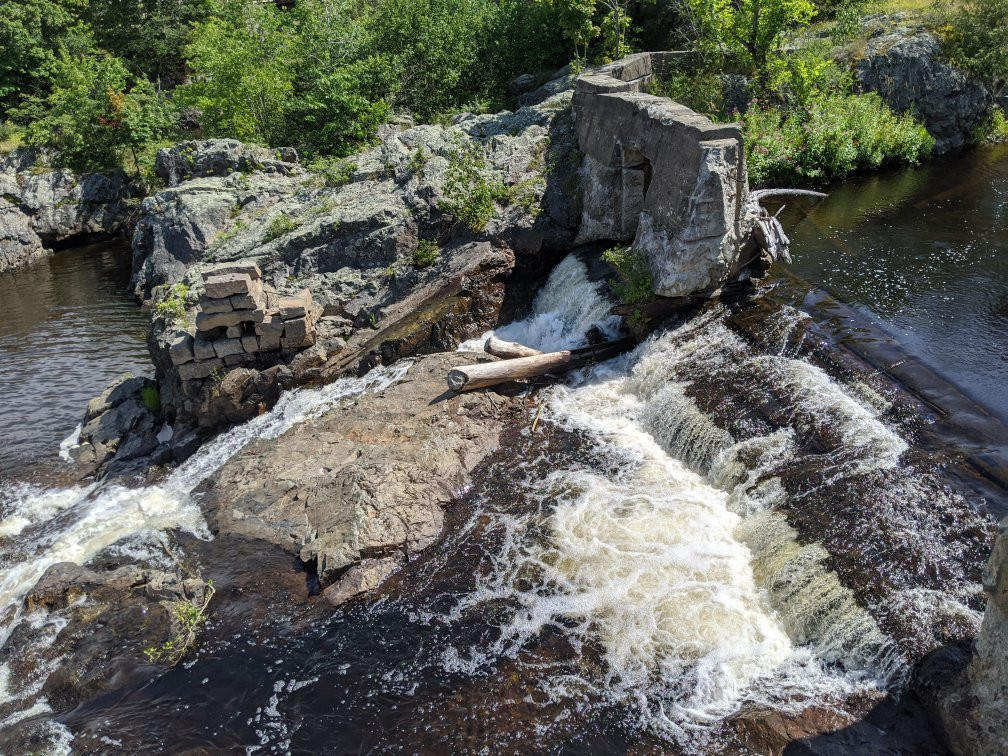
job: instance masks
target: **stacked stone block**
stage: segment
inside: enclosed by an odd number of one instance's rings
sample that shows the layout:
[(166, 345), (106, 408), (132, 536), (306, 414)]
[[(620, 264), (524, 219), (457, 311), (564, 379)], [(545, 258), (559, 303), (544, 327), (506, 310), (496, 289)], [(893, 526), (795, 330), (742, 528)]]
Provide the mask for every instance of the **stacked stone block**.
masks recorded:
[(179, 332), (170, 342), (169, 355), (182, 380), (196, 380), (209, 377), (215, 372), (253, 363), (270, 356), (278, 358), (277, 352), (298, 350), (313, 345), (316, 339), (315, 324), (321, 309), (313, 304), (310, 292), (306, 289), (294, 296), (277, 299), (275, 293), (265, 291), (259, 266), (252, 262), (237, 262), (215, 266), (203, 272), (204, 294), (200, 297), (195, 332)]

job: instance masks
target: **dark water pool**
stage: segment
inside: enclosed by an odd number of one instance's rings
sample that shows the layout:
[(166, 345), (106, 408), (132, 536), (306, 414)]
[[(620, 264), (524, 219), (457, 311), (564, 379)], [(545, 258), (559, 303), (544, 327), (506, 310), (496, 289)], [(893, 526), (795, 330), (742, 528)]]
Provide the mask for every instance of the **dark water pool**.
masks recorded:
[(151, 371), (144, 333), (147, 317), (127, 291), (130, 274), (130, 249), (121, 243), (103, 243), (59, 251), (46, 260), (0, 277), (0, 477), (24, 478), (57, 462), (60, 441), (67, 437), (81, 420), (86, 402), (125, 372), (143, 376)]
[(1008, 145), (1000, 145), (938, 161), (920, 167), (849, 181), (831, 190), (830, 197), (809, 210), (807, 202), (795, 202), (781, 215), (792, 241), (791, 273), (843, 302), (869, 326), (891, 337), (908, 355), (917, 358), (1003, 422), (1008, 422)]

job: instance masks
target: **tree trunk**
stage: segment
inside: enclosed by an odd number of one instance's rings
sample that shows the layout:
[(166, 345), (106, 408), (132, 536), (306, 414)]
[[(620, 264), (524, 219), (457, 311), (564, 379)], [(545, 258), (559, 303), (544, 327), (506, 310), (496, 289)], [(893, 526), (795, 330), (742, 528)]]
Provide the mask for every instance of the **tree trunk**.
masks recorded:
[(484, 345), (484, 351), (495, 356), (505, 359), (513, 359), (534, 356), (542, 354), (542, 352), (518, 343), (505, 341), (494, 336), (490, 336), (486, 341)]
[(571, 351), (563, 351), (508, 360), (458, 367), (449, 371), (447, 377), (448, 387), (455, 391), (467, 391), (496, 385), (507, 382), (536, 377), (567, 366), (571, 361)]

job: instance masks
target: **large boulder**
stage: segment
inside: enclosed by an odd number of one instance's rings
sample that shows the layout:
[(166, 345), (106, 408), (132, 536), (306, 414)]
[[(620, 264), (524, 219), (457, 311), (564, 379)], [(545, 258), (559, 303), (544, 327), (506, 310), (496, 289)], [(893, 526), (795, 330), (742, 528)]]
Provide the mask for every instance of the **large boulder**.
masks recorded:
[(451, 367), (476, 361), (476, 355), (448, 353), (419, 358), (403, 379), (379, 393), (366, 393), (314, 420), (304, 422), (275, 439), (252, 442), (223, 466), (202, 490), (201, 504), (213, 530), (269, 541), (298, 556), (304, 562), (316, 567), (325, 595), (335, 604), (374, 588), (414, 554), (431, 545), (441, 533), (444, 507), (465, 487), (469, 472), (497, 446), (500, 433), (518, 407), (511, 399), (492, 393), (452, 394), (446, 391), (445, 376)]
[(31, 220), (17, 205), (13, 204), (4, 197), (0, 197), (0, 274), (47, 257), (49, 253), (32, 227)]
[(964, 673), (957, 677), (938, 706), (954, 753), (962, 755), (1008, 753), (1008, 518), (1001, 521), (988, 563), (983, 575), (983, 585), (988, 601), (981, 628), (974, 644), (972, 659)]
[(981, 83), (942, 60), (940, 45), (930, 32), (899, 29), (870, 39), (864, 57), (856, 65), (856, 76), (861, 90), (877, 92), (894, 111), (911, 112), (921, 120), (935, 140), (937, 153), (945, 153), (961, 149), (972, 141), (974, 131), (990, 110), (993, 101), (990, 93)]

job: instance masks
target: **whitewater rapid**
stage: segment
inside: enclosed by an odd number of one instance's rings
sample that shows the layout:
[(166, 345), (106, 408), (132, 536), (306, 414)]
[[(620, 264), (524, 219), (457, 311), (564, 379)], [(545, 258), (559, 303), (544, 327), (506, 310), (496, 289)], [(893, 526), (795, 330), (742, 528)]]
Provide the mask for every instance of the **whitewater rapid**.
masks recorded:
[(136, 488), (100, 483), (62, 489), (47, 489), (23, 483), (0, 484), (0, 511), (5, 512), (0, 524), (0, 623), (0, 646), (5, 642), (21, 616), (23, 599), (50, 566), (63, 562), (84, 563), (115, 542), (132, 537), (157, 543), (160, 532), (178, 528), (202, 538), (211, 537), (193, 495), (194, 489), (252, 440), (277, 437), (296, 424), (317, 417), (339, 402), (367, 391), (378, 391), (403, 377), (411, 364), (407, 359), (392, 366), (375, 369), (362, 378), (345, 378), (318, 389), (286, 392), (271, 411), (226, 432), (206, 444), (158, 484)]
[[(785, 355), (754, 355), (719, 320), (723, 313), (708, 310), (673, 331), (652, 336), (632, 353), (574, 375), (568, 383), (545, 391), (545, 417), (566, 430), (589, 435), (608, 469), (574, 467), (557, 470), (536, 485), (544, 492), (537, 510), (529, 514), (493, 512), (504, 546), (488, 576), (478, 579), (476, 590), (456, 604), (456, 615), (504, 600), (516, 606), (494, 648), (447, 654), (448, 668), (473, 670), (498, 655), (514, 657), (547, 629), (562, 631), (577, 648), (599, 647), (603, 663), (601, 678), (571, 681), (569, 672), (545, 686), (555, 696), (577, 698), (576, 691), (603, 689), (605, 699), (632, 707), (640, 724), (683, 743), (748, 703), (795, 711), (814, 702), (829, 706), (856, 691), (890, 685), (907, 672), (900, 652), (828, 568), (826, 551), (817, 544), (801, 545), (783, 515), (774, 511), (785, 495), (779, 480), (768, 473), (795, 454), (794, 435), (825, 423), (840, 431), (847, 453), (861, 465), (892, 467), (908, 444), (878, 418), (879, 412), (814, 366)], [(701, 372), (736, 368), (783, 386), (796, 396), (792, 426), (762, 437), (735, 440), (694, 404), (678, 374), (686, 364)], [(617, 326), (607, 314), (612, 305), (573, 255), (558, 267), (536, 300), (531, 317), (496, 330), (497, 336), (544, 350), (578, 347), (593, 323), (614, 336)], [(487, 333), (461, 348), (480, 350)]]

